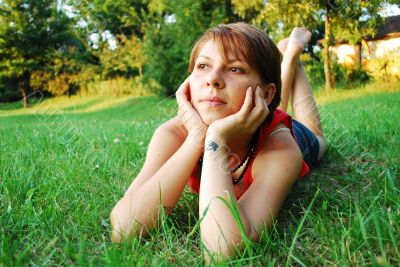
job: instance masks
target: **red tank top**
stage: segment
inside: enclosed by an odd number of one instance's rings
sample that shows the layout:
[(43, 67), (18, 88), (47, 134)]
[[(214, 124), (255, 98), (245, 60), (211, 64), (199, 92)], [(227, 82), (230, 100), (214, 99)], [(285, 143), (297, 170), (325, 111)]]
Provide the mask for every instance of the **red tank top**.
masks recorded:
[[(247, 191), (253, 181), (252, 172), (252, 166), (255, 159), (258, 153), (262, 148), (266, 139), (279, 123), (283, 122), (282, 123), (289, 128), (293, 138), (295, 138), (292, 127), (292, 120), (291, 116), (284, 112), (278, 109), (277, 108), (274, 112), (273, 120), (268, 124), (265, 123), (261, 125), (261, 130), (259, 134), (256, 146), (255, 155), (252, 161), (243, 178), (243, 183)], [(196, 175), (197, 173), (198, 165), (196, 165), (188, 182), (189, 186), (193, 192), (199, 193), (200, 186), (200, 182)], [(303, 159), (302, 167), (300, 173), (300, 177), (304, 177), (309, 171), (309, 167)]]

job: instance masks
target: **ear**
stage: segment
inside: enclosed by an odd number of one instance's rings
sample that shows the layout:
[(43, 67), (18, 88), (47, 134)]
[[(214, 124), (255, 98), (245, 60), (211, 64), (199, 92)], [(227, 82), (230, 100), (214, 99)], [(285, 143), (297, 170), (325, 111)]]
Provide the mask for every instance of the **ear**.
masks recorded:
[(270, 83), (265, 85), (261, 88), (263, 88), (264, 98), (268, 106), (271, 103), (275, 95), (276, 91), (276, 87), (274, 83)]

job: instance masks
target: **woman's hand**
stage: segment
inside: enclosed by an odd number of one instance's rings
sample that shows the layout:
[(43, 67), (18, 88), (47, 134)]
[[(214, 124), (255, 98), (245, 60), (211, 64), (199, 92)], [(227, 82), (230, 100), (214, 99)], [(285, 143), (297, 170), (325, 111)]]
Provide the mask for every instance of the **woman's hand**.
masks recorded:
[(190, 75), (180, 86), (176, 93), (176, 97), (179, 109), (178, 112), (178, 116), (188, 133), (188, 137), (194, 138), (194, 139), (199, 145), (203, 146), (206, 133), (208, 128), (201, 118), (198, 112), (194, 108), (189, 100), (189, 93), (190, 87), (189, 85)]
[[(234, 142), (236, 140), (246, 137), (252, 136), (265, 119), (269, 113), (268, 107), (264, 97), (265, 92), (257, 85), (254, 95), (251, 88), (247, 89), (246, 95), (243, 106), (241, 108), (238, 112), (225, 118), (213, 122), (208, 128), (207, 135), (213, 136), (218, 138), (226, 144)], [(254, 108), (253, 105), (253, 97), (254, 99)]]

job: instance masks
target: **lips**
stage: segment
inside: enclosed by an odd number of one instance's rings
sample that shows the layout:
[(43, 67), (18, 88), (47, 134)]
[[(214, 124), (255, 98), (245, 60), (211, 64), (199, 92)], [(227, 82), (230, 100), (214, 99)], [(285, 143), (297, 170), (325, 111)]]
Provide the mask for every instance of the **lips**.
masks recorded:
[(216, 96), (210, 96), (202, 99), (199, 101), (201, 102), (208, 105), (208, 106), (213, 107), (220, 106), (226, 104), (226, 102), (222, 99)]

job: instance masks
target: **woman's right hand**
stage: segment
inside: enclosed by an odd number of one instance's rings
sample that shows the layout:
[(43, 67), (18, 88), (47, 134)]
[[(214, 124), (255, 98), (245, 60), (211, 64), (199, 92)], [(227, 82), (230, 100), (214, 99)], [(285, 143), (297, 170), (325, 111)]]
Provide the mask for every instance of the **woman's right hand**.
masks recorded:
[(199, 114), (194, 108), (189, 100), (189, 96), (190, 84), (189, 86), (190, 75), (180, 86), (176, 93), (176, 97), (179, 109), (178, 112), (178, 117), (186, 129), (188, 133), (188, 137), (193, 138), (196, 143), (201, 147), (204, 145), (204, 141), (208, 126), (204, 123)]

